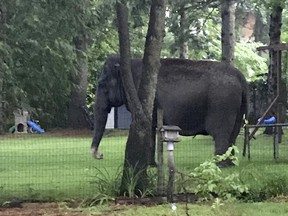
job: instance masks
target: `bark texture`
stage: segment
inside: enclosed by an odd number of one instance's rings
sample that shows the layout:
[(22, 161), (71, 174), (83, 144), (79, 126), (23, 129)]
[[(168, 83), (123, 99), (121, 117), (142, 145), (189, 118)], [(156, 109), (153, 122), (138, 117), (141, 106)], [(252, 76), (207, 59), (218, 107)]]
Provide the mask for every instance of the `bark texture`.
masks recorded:
[(69, 107), (68, 124), (69, 127), (77, 129), (87, 128), (88, 126), (83, 108), (86, 104), (86, 100), (88, 80), (88, 64), (86, 56), (87, 42), (87, 36), (84, 32), (74, 38), (74, 43), (76, 51), (77, 59), (77, 64), (76, 68), (77, 70), (74, 82), (74, 86), (72, 88), (71, 95), (71, 99)]
[(189, 25), (187, 25), (187, 17), (185, 11), (184, 6), (179, 10), (180, 20), (180, 25), (181, 33), (179, 37), (180, 45), (180, 53), (179, 57), (184, 59), (188, 59), (189, 47), (188, 43), (185, 36), (186, 35), (185, 32), (189, 27)]
[(222, 28), (221, 33), (221, 37), (222, 53), (221, 60), (230, 64), (233, 64), (234, 59), (235, 45), (235, 13), (236, 5), (235, 0), (222, 0), (221, 5)]
[(152, 0), (148, 30), (146, 38), (145, 49), (143, 60), (144, 65), (143, 67), (141, 80), (138, 92), (134, 84), (131, 71), (130, 50), (130, 44), (128, 24), (128, 10), (124, 1), (118, 1), (116, 4), (120, 50), (121, 75), (128, 103), (132, 116), (132, 121), (126, 146), (122, 183), (121, 186), (121, 193), (127, 193), (128, 186), (132, 184), (131, 179), (134, 179), (136, 185), (132, 192), (139, 196), (147, 184), (147, 176), (148, 154), (152, 130), (152, 115), (156, 89), (157, 77), (160, 66), (160, 59), (161, 45), (163, 38), (165, 18), (165, 10), (166, 0)]
[[(2, 55), (0, 55), (0, 134), (4, 133), (4, 127), (3, 102), (3, 89), (4, 71), (4, 60)], [(6, 20), (6, 8), (3, 1), (1, 1), (0, 4), (0, 42), (3, 42), (4, 40), (4, 27)]]
[[(282, 7), (279, 6), (274, 8), (270, 16), (270, 24), (269, 31), (270, 45), (280, 44), (281, 31), (282, 19)], [(277, 72), (278, 56), (277, 51), (271, 50), (270, 49), (269, 56), (270, 58), (269, 71), (268, 83), (269, 93), (272, 98), (271, 99), (272, 101), (274, 96), (275, 98), (277, 91)]]
[[(268, 87), (269, 97), (270, 103), (277, 95), (277, 88), (279, 88), (279, 102), (278, 100), (280, 107), (280, 119), (277, 119), (281, 122), (283, 122), (284, 118), (283, 114), (285, 113), (286, 101), (286, 97), (287, 95), (286, 90), (286, 86), (282, 76), (281, 77), (282, 72), (281, 68), (282, 64), (282, 58), (281, 53), (282, 52), (271, 49), (269, 52), (270, 62), (269, 66), (268, 83)], [(283, 8), (280, 6), (274, 6), (272, 12), (270, 16), (270, 24), (269, 31), (270, 45), (276, 45), (281, 43), (280, 37), (281, 37), (282, 15)], [(279, 72), (279, 81), (277, 84), (277, 75)], [(274, 107), (273, 112), (275, 112), (276, 108), (277, 107)]]
[(255, 14), (256, 18), (254, 27), (254, 31), (253, 34), (255, 38), (255, 42), (261, 42), (265, 44), (266, 44), (269, 42), (268, 33), (267, 35), (268, 30), (268, 26), (267, 25), (263, 23), (263, 18), (262, 14), (258, 13)]

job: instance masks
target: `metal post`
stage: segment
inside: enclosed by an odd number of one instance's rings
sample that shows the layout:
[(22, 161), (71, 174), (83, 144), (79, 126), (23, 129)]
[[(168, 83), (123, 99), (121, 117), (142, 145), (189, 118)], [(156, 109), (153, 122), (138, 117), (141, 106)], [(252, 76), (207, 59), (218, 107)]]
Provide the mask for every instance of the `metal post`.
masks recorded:
[(171, 126), (164, 126), (159, 130), (163, 133), (162, 134), (163, 141), (167, 142), (168, 158), (168, 164), (169, 176), (167, 188), (167, 200), (172, 203), (174, 202), (173, 195), (174, 190), (175, 168), (173, 150), (174, 152), (174, 142), (179, 142), (179, 131), (181, 131), (181, 129), (177, 126), (169, 125)]
[(174, 157), (173, 153), (174, 149), (174, 142), (170, 141), (168, 142), (167, 143), (168, 157), (168, 161), (169, 177), (167, 191), (167, 198), (168, 202), (169, 202), (173, 203), (174, 201), (173, 195), (174, 189), (175, 170)]

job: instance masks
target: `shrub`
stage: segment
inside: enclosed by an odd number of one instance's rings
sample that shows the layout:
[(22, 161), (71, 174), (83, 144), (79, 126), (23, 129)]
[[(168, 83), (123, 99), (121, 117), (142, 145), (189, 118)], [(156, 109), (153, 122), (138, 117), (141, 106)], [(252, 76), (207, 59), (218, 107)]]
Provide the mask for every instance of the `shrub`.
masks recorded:
[(214, 199), (215, 197), (226, 200), (232, 198), (236, 198), (240, 196), (244, 193), (248, 192), (247, 186), (242, 183), (240, 179), (239, 174), (233, 173), (228, 175), (224, 175), (221, 169), (216, 165), (220, 162), (228, 159), (232, 160), (235, 165), (238, 165), (237, 157), (231, 154), (233, 150), (234, 152), (238, 151), (236, 147), (230, 147), (224, 155), (218, 156), (206, 161), (199, 166), (195, 168), (193, 172), (188, 175), (181, 173), (180, 175), (181, 177), (177, 188), (181, 190), (177, 192), (185, 192), (190, 191), (195, 192), (198, 197), (204, 199)]

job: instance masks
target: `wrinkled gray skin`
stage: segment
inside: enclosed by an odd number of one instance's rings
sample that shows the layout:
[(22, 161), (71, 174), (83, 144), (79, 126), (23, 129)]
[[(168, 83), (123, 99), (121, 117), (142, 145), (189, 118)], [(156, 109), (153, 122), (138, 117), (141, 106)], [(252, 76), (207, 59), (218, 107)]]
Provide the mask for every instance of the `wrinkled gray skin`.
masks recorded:
[[(162, 59), (158, 79), (156, 94), (155, 105), (163, 109), (165, 125), (177, 125), (182, 129), (180, 134), (184, 136), (192, 136), (200, 134), (213, 136), (215, 143), (215, 155), (224, 154), (230, 146), (235, 143), (236, 138), (241, 128), (243, 116), (247, 111), (247, 84), (245, 79), (241, 72), (233, 67), (224, 63), (209, 61), (195, 61), (180, 59)], [(98, 150), (99, 146), (105, 127), (108, 113), (112, 107), (117, 107), (127, 103), (120, 75), (120, 60), (119, 56), (111, 56), (106, 61), (104, 65), (104, 69), (99, 79), (94, 112), (95, 124), (95, 132), (91, 148), (93, 156), (98, 159), (104, 158)], [(132, 68), (133, 78), (137, 88), (139, 85), (142, 68), (142, 59), (132, 59)]]

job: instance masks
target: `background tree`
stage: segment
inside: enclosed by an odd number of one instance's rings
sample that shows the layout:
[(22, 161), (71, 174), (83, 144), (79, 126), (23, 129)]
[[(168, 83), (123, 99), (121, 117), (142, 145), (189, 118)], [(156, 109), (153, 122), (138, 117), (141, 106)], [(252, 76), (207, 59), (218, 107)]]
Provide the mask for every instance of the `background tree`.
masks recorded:
[(221, 3), (221, 10), (222, 24), (221, 37), (222, 51), (222, 55), (221, 60), (230, 64), (232, 64), (234, 60), (235, 44), (235, 14), (236, 4), (234, 0), (222, 0)]
[[(3, 0), (0, 4), (5, 5), (6, 11), (5, 25), (1, 25), (0, 48), (2, 64), (1, 68), (2, 84), (2, 113), (5, 131), (14, 124), (13, 111), (19, 108), (27, 109), (31, 113), (33, 118), (38, 119), (44, 128), (63, 127), (82, 127), (83, 120), (82, 111), (78, 108), (86, 102), (90, 110), (94, 103), (94, 88), (104, 61), (109, 54), (118, 52), (118, 35), (115, 27), (117, 22), (116, 14), (112, 13), (113, 5), (110, 1), (99, 0), (87, 1), (77, 0), (73, 1), (65, 0), (61, 1), (51, 0), (36, 1), (20, 0)], [(182, 0), (180, 1), (170, 1), (166, 15), (166, 34), (163, 45), (162, 57), (187, 57), (191, 59), (204, 59), (221, 60), (221, 13), (219, 5), (221, 1), (217, 0), (194, 1)], [(249, 80), (257, 79), (257, 75), (266, 72), (266, 55), (258, 56), (254, 49), (262, 44), (253, 42), (253, 37), (248, 41), (240, 41), (243, 27), (247, 21), (247, 14), (259, 14), (261, 26), (256, 23), (254, 27), (254, 37), (261, 42), (268, 42), (268, 25), (271, 6), (272, 1), (248, 0), (238, 0), (236, 10), (237, 20), (235, 24), (236, 29), (235, 66), (241, 70)], [(147, 28), (149, 5), (146, 1), (129, 1), (131, 49), (131, 57), (142, 57)], [(282, 39), (288, 38), (286, 32), (282, 31)], [(287, 17), (287, 10), (283, 10), (282, 14), (283, 18)], [(75, 43), (77, 38), (80, 39), (76, 49)], [(89, 72), (86, 80), (85, 71)], [(85, 41), (86, 45), (78, 45)], [(88, 78), (87, 91), (85, 86)]]
[[(283, 80), (284, 76), (282, 74), (282, 57), (281, 52), (276, 51), (272, 50), (269, 50), (269, 58), (270, 60), (269, 67), (268, 82), (269, 98), (271, 102), (277, 95), (277, 88), (281, 89), (278, 101), (279, 105), (280, 116), (279, 122), (284, 122), (285, 118), (287, 99), (287, 95), (285, 82)], [(270, 45), (276, 45), (281, 43), (281, 35), (282, 17), (283, 7), (284, 1), (278, 1), (276, 2), (272, 2), (271, 12), (270, 19), (270, 26), (269, 31)], [(280, 80), (278, 84), (277, 82), (278, 67), (279, 69), (279, 78)], [(275, 106), (274, 113), (276, 109)]]
[[(87, 53), (88, 41), (91, 33), (90, 32), (89, 27), (91, 28), (93, 25), (91, 19), (95, 18), (89, 9), (91, 8), (90, 1), (85, 0), (78, 3), (78, 5), (76, 13), (77, 15), (76, 19), (80, 21), (80, 25), (75, 27), (78, 29), (78, 33), (73, 38), (73, 42), (76, 54), (75, 67), (76, 71), (73, 78), (73, 84), (71, 90), (69, 107), (68, 114), (68, 127), (74, 128), (86, 128), (88, 126), (83, 108), (86, 107), (86, 100), (88, 84), (88, 66)], [(80, 15), (80, 18), (77, 17)]]
[(3, 50), (4, 46), (4, 31), (6, 20), (6, 7), (4, 2), (2, 0), (0, 3), (0, 133), (1, 135), (4, 131), (4, 127), (3, 110), (3, 88), (4, 70), (5, 65), (4, 60), (4, 54)]
[(84, 107), (86, 107), (86, 99), (88, 83), (88, 64), (86, 52), (87, 52), (87, 42), (88, 38), (86, 33), (81, 33), (73, 38), (73, 42), (75, 46), (76, 58), (76, 63), (75, 70), (76, 70), (74, 78), (70, 96), (70, 100), (68, 114), (68, 127), (76, 129), (87, 128), (88, 125), (85, 118)]
[(120, 48), (121, 70), (123, 83), (128, 102), (129, 107), (132, 114), (132, 121), (126, 146), (124, 166), (121, 189), (123, 193), (126, 189), (127, 183), (131, 178), (131, 173), (134, 177), (136, 174), (141, 176), (137, 180), (135, 192), (139, 194), (144, 188), (147, 183), (147, 175), (146, 171), (147, 167), (147, 152), (149, 151), (149, 147), (146, 142), (150, 142), (152, 125), (152, 115), (156, 89), (157, 77), (160, 66), (160, 60), (161, 44), (163, 39), (165, 22), (165, 10), (166, 4), (165, 0), (153, 0), (151, 4), (149, 24), (146, 38), (144, 55), (143, 60), (143, 65), (142, 76), (138, 92), (133, 84), (130, 61), (130, 45), (128, 25), (128, 9), (124, 2), (117, 1), (116, 5), (117, 11), (118, 25)]
[[(94, 17), (96, 12), (97, 6), (92, 6), (96, 1), (84, 5), (83, 1), (33, 1), (3, 1), (7, 4), (6, 35), (5, 52), (9, 52), (11, 57), (9, 61), (6, 60), (5, 74), (5, 79), (3, 85), (4, 92), (2, 92), (4, 104), (4, 122), (8, 125), (14, 124), (13, 111), (19, 108), (28, 110), (33, 117), (39, 119), (43, 127), (67, 127), (68, 109), (70, 100), (71, 90), (79, 89), (79, 79), (75, 79), (80, 73), (75, 69), (77, 65), (77, 60), (80, 56), (72, 41), (84, 29), (87, 34), (93, 27), (94, 23), (86, 20), (98, 20)], [(86, 90), (84, 86), (84, 93), (82, 97), (82, 101), (86, 99)], [(85, 53), (84, 58), (88, 57)]]
[[(205, 43), (211, 38), (205, 34), (205, 30), (206, 20), (213, 19), (215, 10), (219, 4), (218, 0), (193, 1), (193, 2), (185, 0), (182, 1), (169, 1), (167, 19), (167, 29), (168, 31), (166, 37), (165, 44), (171, 43), (168, 48), (169, 48), (169, 56), (182, 57), (189, 58), (197, 56), (201, 56), (201, 51), (205, 49), (206, 47)], [(167, 41), (170, 37), (169, 33), (172, 33), (172, 37), (174, 41), (172, 43)], [(191, 48), (189, 51), (189, 47)]]

